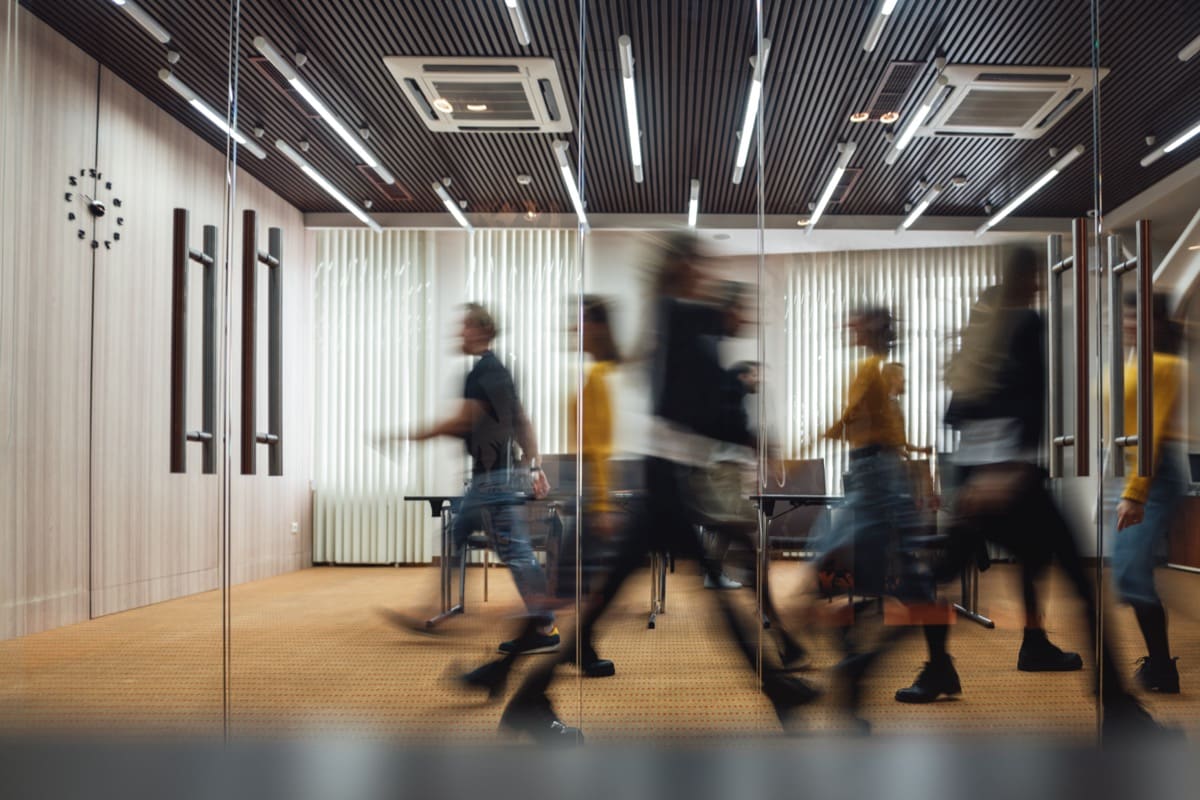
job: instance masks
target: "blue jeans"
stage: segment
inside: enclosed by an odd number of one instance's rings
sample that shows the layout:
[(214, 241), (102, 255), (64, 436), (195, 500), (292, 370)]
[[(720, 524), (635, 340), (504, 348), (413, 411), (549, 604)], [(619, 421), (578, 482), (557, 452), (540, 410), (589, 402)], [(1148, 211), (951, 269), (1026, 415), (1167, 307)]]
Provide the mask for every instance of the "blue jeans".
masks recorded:
[(817, 534), (813, 543), (814, 550), (824, 557), (841, 551), (852, 559), (855, 589), (863, 593), (886, 594), (885, 582), (893, 567), (899, 543), (913, 527), (916, 514), (902, 461), (896, 451), (889, 449), (869, 449), (852, 453), (848, 471), (845, 477), (843, 503), (833, 514), (829, 526)]
[[(1134, 605), (1162, 605), (1155, 587), (1153, 573), (1160, 560), (1160, 552), (1168, 536), (1173, 516), (1186, 489), (1179, 448), (1172, 443), (1163, 448), (1161, 460), (1154, 474), (1145, 508), (1143, 521), (1113, 534), (1112, 564), (1114, 577), (1119, 595), (1124, 602)], [(1115, 503), (1108, 503), (1106, 509), (1111, 525), (1115, 528)]]
[[(521, 509), (523, 501), (518, 495), (518, 487), (510, 472), (498, 472), (474, 474), (453, 522), (452, 539), (456, 553), (467, 546), (467, 540), (473, 531), (488, 530), (497, 556), (511, 571), (514, 581), (530, 615), (548, 625), (554, 622), (554, 614), (546, 609), (547, 584), (544, 572), (533, 550), (528, 527)], [(485, 525), (484, 514), (490, 517), (490, 526)]]

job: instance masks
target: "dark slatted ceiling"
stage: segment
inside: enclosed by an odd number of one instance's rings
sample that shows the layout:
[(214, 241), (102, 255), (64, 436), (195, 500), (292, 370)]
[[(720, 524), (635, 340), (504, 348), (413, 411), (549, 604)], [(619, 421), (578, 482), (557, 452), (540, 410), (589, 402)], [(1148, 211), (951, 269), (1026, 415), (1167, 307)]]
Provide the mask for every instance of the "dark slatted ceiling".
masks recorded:
[[(511, 56), (551, 57), (557, 61), (572, 122), (572, 158), (585, 149), (585, 193), (590, 213), (684, 213), (690, 178), (701, 179), (701, 213), (751, 214), (757, 210), (755, 150), (740, 186), (730, 182), (750, 78), (756, 26), (754, 0), (587, 0), (582, 116), (579, 102), (580, 0), (523, 0), (534, 40), (528, 49), (517, 44), (502, 0), (240, 0), (237, 112), (241, 131), (263, 126), (266, 161), (243, 154), (238, 163), (303, 211), (341, 210), (272, 146), (275, 139), (311, 142), (306, 158), (351, 198), (373, 201), (373, 212), (438, 212), (443, 208), (428, 186), (442, 177), (452, 177), (451, 193), (474, 211), (569, 211), (548, 134), (432, 133), (424, 127), (381, 60), (388, 55)], [(1091, 4), (1085, 0), (901, 0), (873, 54), (860, 49), (876, 0), (764, 0), (764, 34), (773, 40), (764, 91), (765, 202), (767, 214), (804, 214), (832, 171), (838, 141), (853, 140), (859, 146), (850, 166), (862, 172), (845, 199), (828, 213), (896, 215), (918, 197), (921, 178), (947, 186), (928, 214), (979, 216), (986, 201), (1000, 207), (1055, 162), (1047, 150), (1086, 144), (1088, 152), (1017, 212), (1024, 216), (1074, 216), (1092, 207), (1093, 126), (1090, 96), (1037, 141), (916, 138), (892, 168), (885, 165), (887, 125), (849, 122), (850, 113), (868, 108), (891, 61), (923, 62), (900, 110), (902, 126), (935, 76), (929, 60), (939, 52), (952, 63), (1061, 66), (1090, 66)], [(1112, 209), (1200, 154), (1200, 141), (1142, 169), (1148, 132), (1163, 142), (1200, 120), (1200, 58), (1181, 64), (1175, 53), (1200, 32), (1200, 4), (1192, 0), (1139, 0), (1100, 0), (1101, 63), (1112, 71), (1101, 85), (1104, 206)], [(167, 52), (107, 0), (23, 0), (24, 5), (217, 147), (224, 148), (224, 137), (156, 78)], [(174, 36), (171, 48), (183, 53), (175, 73), (215, 108), (224, 106), (229, 52), (229, 3), (216, 0), (139, 0)], [(369, 146), (411, 194), (381, 192), (362, 171), (353, 153), (321, 121), (299, 110), (267, 72), (251, 64), (257, 35), (265, 36), (283, 53), (304, 49), (310, 58), (300, 74), (349, 125), (369, 125)], [(632, 36), (645, 168), (645, 183), (635, 184), (630, 164), (616, 42), (623, 32)], [(948, 186), (955, 173), (970, 179), (962, 188)], [(516, 174), (533, 175), (532, 186), (517, 186)]]

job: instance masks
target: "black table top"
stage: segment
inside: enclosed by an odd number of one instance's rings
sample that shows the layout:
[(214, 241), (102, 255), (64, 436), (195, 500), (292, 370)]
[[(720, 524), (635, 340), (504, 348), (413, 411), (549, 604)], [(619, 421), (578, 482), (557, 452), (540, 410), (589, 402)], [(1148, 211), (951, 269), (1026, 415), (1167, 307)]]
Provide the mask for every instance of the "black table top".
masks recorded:
[(749, 499), (757, 504), (767, 516), (772, 516), (776, 502), (786, 502), (793, 508), (804, 506), (834, 506), (839, 504), (844, 498), (838, 495), (805, 494), (795, 493), (764, 493), (749, 496)]

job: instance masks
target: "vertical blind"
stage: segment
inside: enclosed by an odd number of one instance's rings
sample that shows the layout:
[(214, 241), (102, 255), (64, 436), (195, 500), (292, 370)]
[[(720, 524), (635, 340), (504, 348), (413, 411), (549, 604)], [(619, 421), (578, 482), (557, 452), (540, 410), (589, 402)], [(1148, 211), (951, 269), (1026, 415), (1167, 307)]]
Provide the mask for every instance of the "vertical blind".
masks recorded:
[(572, 230), (478, 230), (471, 237), (467, 287), (469, 297), (485, 305), (495, 315), (500, 332), (493, 349), (513, 374), (517, 389), (538, 438), (539, 449), (544, 454), (568, 451), (569, 404), (577, 378), (573, 366), (574, 339), (570, 329), (577, 316), (575, 297), (579, 275), (578, 234)]
[(901, 399), (910, 443), (934, 446), (938, 452), (952, 449), (941, 421), (949, 396), (943, 380), (945, 363), (957, 348), (958, 337), (980, 292), (998, 278), (1003, 249), (995, 247), (951, 248), (797, 254), (785, 258), (784, 345), (783, 451), (786, 458), (824, 458), (828, 491), (840, 494), (842, 476), (848, 464), (843, 443), (820, 438), (823, 432), (841, 413), (854, 363), (864, 354), (851, 346), (845, 325), (853, 309), (870, 305), (888, 307), (897, 319), (898, 341), (889, 359), (904, 364), (908, 389)]
[(426, 529), (429, 512), (424, 504), (403, 502), (404, 494), (426, 494), (434, 479), (430, 449), (402, 440), (380, 448), (375, 439), (382, 432), (404, 433), (431, 416), (434, 401), (428, 378), (433, 369), (429, 322), (431, 233), (393, 230), (376, 233), (353, 230), (329, 230), (316, 233), (317, 261), (314, 277), (314, 536), (313, 561), (320, 563), (393, 563), (429, 561), (431, 556)]

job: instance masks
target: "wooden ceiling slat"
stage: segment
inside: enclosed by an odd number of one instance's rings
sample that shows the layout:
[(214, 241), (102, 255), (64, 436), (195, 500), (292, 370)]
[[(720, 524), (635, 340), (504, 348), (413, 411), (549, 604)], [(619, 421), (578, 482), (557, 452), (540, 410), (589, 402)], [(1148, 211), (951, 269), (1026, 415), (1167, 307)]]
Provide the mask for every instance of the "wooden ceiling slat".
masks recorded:
[[(685, 213), (689, 179), (700, 178), (702, 212), (750, 214), (758, 208), (755, 146), (741, 186), (730, 180), (751, 72), (747, 60), (755, 48), (755, 0), (531, 0), (525, 3), (533, 43), (519, 46), (501, 0), (242, 0), (238, 49), (238, 125), (244, 131), (262, 125), (267, 160), (241, 154), (239, 165), (304, 211), (335, 211), (339, 208), (273, 148), (274, 139), (311, 142), (308, 159), (353, 199), (373, 199), (375, 211), (437, 212), (442, 208), (429, 183), (447, 176), (472, 211), (569, 210), (547, 134), (441, 134), (426, 130), (383, 63), (385, 55), (533, 56), (555, 58), (562, 78), (573, 154), (583, 151), (589, 213)], [(901, 214), (921, 178), (944, 183), (955, 173), (968, 175), (967, 186), (946, 189), (929, 213), (978, 216), (983, 202), (1003, 203), (1054, 163), (1047, 150), (1085, 144), (1090, 152), (1020, 209), (1022, 215), (1073, 216), (1093, 207), (1093, 111), (1087, 98), (1038, 141), (916, 139), (892, 168), (885, 165), (888, 128), (874, 121), (852, 126), (847, 116), (865, 104), (892, 60), (926, 61), (938, 50), (952, 63), (1088, 66), (1091, 59), (1090, 4), (1016, 0), (907, 0), (898, 6), (874, 53), (863, 53), (860, 42), (875, 8), (872, 0), (764, 0), (763, 34), (773, 40), (762, 120), (766, 212), (801, 215), (826, 181), (837, 141), (851, 139), (859, 146), (851, 165), (864, 169), (852, 191), (830, 214)], [(1100, 0), (1100, 60), (1112, 72), (1100, 86), (1104, 206), (1115, 207), (1200, 154), (1195, 144), (1145, 169), (1138, 164), (1151, 131), (1163, 141), (1200, 120), (1200, 58), (1182, 65), (1174, 54), (1200, 30), (1200, 5), (1191, 0), (1157, 0), (1152, 14), (1140, 0)], [(221, 151), (225, 138), (156, 78), (167, 52), (107, 0), (21, 0), (25, 6)], [(221, 109), (228, 90), (229, 0), (139, 0), (174, 36), (171, 46), (183, 54), (175, 73), (210, 104)], [(330, 107), (349, 124), (370, 126), (369, 147), (413, 194), (411, 202), (387, 198), (356, 167), (357, 156), (319, 120), (309, 118), (251, 63), (254, 36), (262, 34), (287, 54), (302, 46), (311, 57), (301, 73)], [(645, 181), (632, 180), (615, 40), (630, 34), (635, 53)], [(933, 77), (926, 66), (902, 104), (901, 123), (908, 119)], [(581, 4), (587, 21), (586, 76), (579, 78)], [(519, 187), (513, 178), (522, 171), (535, 177), (532, 186)]]

